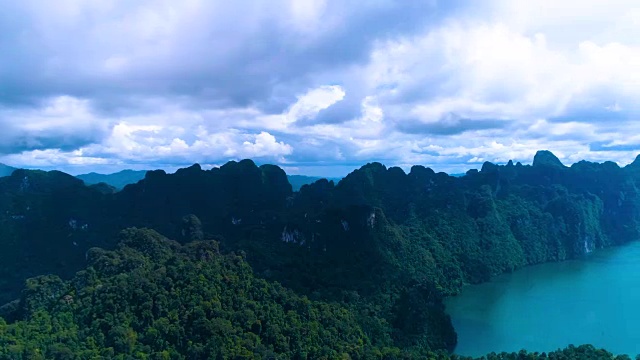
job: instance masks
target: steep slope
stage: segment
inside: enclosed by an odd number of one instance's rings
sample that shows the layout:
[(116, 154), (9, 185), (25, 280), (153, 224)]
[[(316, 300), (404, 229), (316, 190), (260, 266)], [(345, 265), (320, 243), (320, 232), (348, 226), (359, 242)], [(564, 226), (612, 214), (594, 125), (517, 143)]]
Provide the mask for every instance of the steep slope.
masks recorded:
[(113, 249), (115, 235), (126, 226), (148, 226), (161, 230), (175, 238), (182, 238), (182, 217), (195, 212), (201, 215), (207, 229), (218, 228), (225, 230), (234, 226), (233, 222), (255, 223), (258, 216), (272, 219), (275, 210), (283, 208), (291, 189), (282, 170), (268, 164), (259, 168), (249, 160), (236, 163), (230, 163), (219, 169), (204, 172), (197, 166), (181, 170), (169, 176), (162, 171), (149, 172), (141, 183), (132, 185), (115, 194), (103, 185), (85, 186), (81, 180), (60, 172), (17, 170), (11, 176), (0, 179), (0, 304), (16, 297), (23, 280), (31, 276), (50, 273), (69, 276), (84, 265), (86, 251), (95, 245)]
[[(147, 170), (140, 171), (132, 170), (124, 170), (110, 174), (101, 174), (93, 172), (75, 176), (83, 181), (88, 185), (104, 183), (114, 187), (118, 191), (122, 189), (127, 185), (136, 183), (144, 178)], [(299, 191), (302, 186), (311, 184), (319, 180), (324, 178), (320, 177), (300, 175), (287, 175), (287, 178), (292, 187), (292, 191)], [(0, 163), (0, 176), (8, 176), (14, 169)], [(325, 178), (330, 181), (338, 182), (341, 178)], [(3, 175), (3, 166), (7, 168), (6, 175)]]
[(93, 249), (88, 253), (88, 269), (79, 272), (71, 281), (65, 282), (55, 276), (42, 276), (29, 280), (16, 315), (24, 320), (8, 326), (0, 318), (0, 359), (36, 358), (63, 359), (118, 358), (224, 359), (239, 358), (363, 358), (368, 354), (381, 354), (380, 350), (374, 349), (348, 309), (340, 305), (315, 302), (299, 296), (277, 284), (254, 277), (250, 267), (239, 254), (220, 255), (217, 243), (212, 241), (196, 242), (181, 246), (149, 230), (128, 229), (121, 234), (121, 242), (116, 251)]
[(201, 219), (204, 229), (219, 234), (235, 233), (236, 229), (279, 223), (288, 200), (292, 193), (291, 186), (288, 182), (284, 171), (277, 166), (269, 165), (256, 166), (250, 159), (237, 162), (231, 161), (219, 168), (203, 171), (198, 164), (179, 170), (174, 174), (166, 174), (163, 170), (149, 171), (141, 183), (130, 185), (112, 197), (114, 210), (126, 226), (144, 226), (151, 227), (177, 239), (182, 238), (182, 216), (189, 214), (195, 214)]
[[(119, 245), (114, 252), (93, 248), (87, 254), (88, 267), (79, 272), (69, 282), (52, 275), (36, 277), (28, 280), (20, 302), (8, 313), (11, 324), (0, 318), (0, 359), (229, 359), (453, 359), (463, 360), (468, 358), (438, 352), (373, 345), (369, 334), (376, 335), (373, 328), (364, 329), (358, 322), (356, 308), (350, 305), (312, 301), (278, 285), (255, 277), (241, 254), (220, 254), (218, 243), (214, 241), (196, 241), (184, 245), (168, 240), (152, 230), (131, 228), (121, 232)], [(630, 359), (585, 345), (542, 354), (534, 353), (490, 354), (489, 359), (562, 359), (566, 358), (621, 360)]]
[(55, 273), (64, 276), (70, 276), (84, 264), (85, 252), (89, 247), (110, 245), (101, 241), (114, 225), (108, 221), (109, 216), (103, 207), (107, 195), (94, 188), (87, 187), (79, 180), (70, 175), (55, 171), (50, 172), (26, 170), (19, 169), (13, 172), (11, 176), (0, 178), (0, 302), (4, 303), (14, 298), (26, 278), (37, 275)]
[(293, 192), (284, 170), (272, 165), (256, 166), (250, 159), (231, 163), (205, 172), (198, 164), (169, 175), (162, 171), (149, 171), (141, 181), (113, 194), (103, 188), (88, 188), (65, 174), (21, 171), (0, 180), (3, 227), (0, 247), (3, 263), (2, 300), (14, 299), (24, 278), (37, 274), (54, 273), (67, 276), (84, 265), (86, 252), (91, 246), (116, 247), (112, 239), (121, 228), (132, 226), (153, 228), (181, 242), (217, 238), (223, 252), (242, 251), (259, 277), (276, 281), (316, 301), (337, 302), (352, 309), (359, 325), (375, 346), (398, 346), (413, 352), (428, 349), (454, 349), (456, 336), (442, 303), (443, 297), (456, 294), (465, 283), (476, 283), (529, 264), (574, 258), (592, 250), (636, 239), (640, 234), (640, 200), (637, 189), (640, 173), (635, 163), (622, 169), (610, 161), (602, 164), (582, 162), (566, 168), (549, 152), (539, 152), (530, 167), (510, 162), (503, 166), (485, 163), (480, 171), (469, 171), (464, 177), (454, 177), (415, 165), (409, 173), (372, 162), (353, 172), (337, 184), (322, 179)]

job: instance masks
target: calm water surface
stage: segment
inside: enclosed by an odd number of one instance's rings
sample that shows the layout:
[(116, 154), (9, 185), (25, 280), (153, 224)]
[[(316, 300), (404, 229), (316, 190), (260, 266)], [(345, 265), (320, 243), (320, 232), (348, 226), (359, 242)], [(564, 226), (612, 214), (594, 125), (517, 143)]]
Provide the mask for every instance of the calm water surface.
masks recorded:
[(573, 344), (589, 343), (617, 354), (624, 353), (634, 356), (640, 353), (640, 241), (624, 246), (595, 252), (580, 260), (538, 265), (522, 269), (514, 273), (497, 277), (493, 282), (466, 287), (459, 296), (447, 299), (446, 304), (458, 335), (458, 346), (455, 351), (459, 355), (477, 356), (492, 352), (528, 350), (546, 352)]

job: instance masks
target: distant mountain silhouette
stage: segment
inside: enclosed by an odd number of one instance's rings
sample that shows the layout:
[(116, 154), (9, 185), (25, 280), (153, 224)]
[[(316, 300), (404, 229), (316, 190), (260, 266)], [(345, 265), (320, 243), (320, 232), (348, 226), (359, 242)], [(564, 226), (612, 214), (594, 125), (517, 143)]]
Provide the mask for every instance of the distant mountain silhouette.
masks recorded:
[(86, 174), (77, 175), (76, 177), (84, 181), (87, 185), (91, 185), (100, 183), (104, 183), (114, 187), (117, 190), (121, 190), (127, 185), (136, 183), (144, 178), (147, 170), (131, 170), (127, 169), (111, 174), (101, 174), (93, 172)]
[(11, 175), (16, 169), (16, 168), (0, 163), (0, 177), (7, 176)]
[(303, 185), (308, 185), (313, 183), (321, 179), (326, 179), (329, 181), (333, 181), (337, 183), (342, 179), (338, 177), (320, 177), (300, 175), (287, 175), (288, 180), (292, 187), (293, 191), (299, 191)]
[[(147, 170), (138, 171), (132, 170), (123, 170), (119, 172), (108, 174), (101, 174), (93, 172), (75, 176), (83, 181), (88, 185), (104, 183), (114, 187), (118, 191), (123, 189), (127, 185), (136, 183), (144, 178)], [(302, 186), (305, 185), (311, 184), (326, 177), (320, 177), (300, 175), (287, 175), (289, 182), (292, 186), (293, 191), (299, 191)], [(327, 180), (337, 182), (342, 178), (336, 177), (328, 177)], [(0, 166), (0, 172), (2, 169)]]
[(534, 158), (532, 166), (536, 167), (537, 166), (547, 166), (564, 167), (560, 160), (551, 152), (547, 150), (542, 150), (537, 152)]

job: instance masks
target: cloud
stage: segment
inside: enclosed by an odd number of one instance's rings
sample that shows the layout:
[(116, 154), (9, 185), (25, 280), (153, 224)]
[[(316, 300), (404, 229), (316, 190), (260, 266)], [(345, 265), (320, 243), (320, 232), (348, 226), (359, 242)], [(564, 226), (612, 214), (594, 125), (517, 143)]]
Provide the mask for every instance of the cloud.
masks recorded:
[(270, 2), (188, 0), (181, 2), (145, 0), (133, 3), (127, 1), (89, 2), (77, 0), (64, 0), (51, 7), (28, 0), (23, 2), (3, 2), (3, 14), (0, 20), (0, 52), (11, 55), (0, 60), (0, 91), (5, 102), (25, 101), (62, 94), (82, 98), (91, 98), (97, 102), (105, 97), (118, 98), (132, 96), (188, 96), (193, 104), (221, 107), (258, 106), (281, 112), (302, 89), (324, 84), (310, 83), (313, 73), (337, 69), (366, 61), (374, 41), (379, 37), (402, 32), (420, 26), (425, 15), (435, 12), (436, 6), (428, 1), (411, 0), (407, 2), (382, 1), (365, 4), (351, 2), (278, 0)]
[(33, 150), (41, 150), (53, 148), (71, 150), (103, 139), (109, 126), (109, 120), (95, 118), (91, 113), (87, 102), (67, 96), (61, 96), (47, 100), (34, 109), (14, 109), (0, 106), (0, 127), (2, 131), (0, 135), (0, 153), (10, 153)]
[(246, 133), (235, 129), (230, 129), (223, 132), (210, 132), (201, 125), (189, 128), (177, 126), (165, 127), (150, 125), (136, 125), (125, 123), (120, 123), (114, 127), (110, 136), (101, 144), (92, 145), (80, 150), (80, 154), (96, 157), (112, 158), (139, 163), (153, 163), (161, 160), (184, 165), (195, 162), (208, 163), (223, 161), (229, 159), (256, 158), (268, 160), (278, 160), (292, 152), (292, 146), (276, 140), (273, 135), (264, 131), (257, 134)]
[(447, 121), (447, 114), (454, 113), (467, 119), (489, 118), (504, 119), (545, 117), (559, 115), (577, 89), (571, 85), (573, 78), (570, 68), (566, 55), (548, 50), (544, 35), (528, 37), (512, 32), (506, 26), (499, 24), (450, 24), (425, 34), (389, 42), (376, 49), (370, 68), (378, 82), (377, 86), (399, 117), (406, 111), (427, 122)]
[(292, 147), (289, 145), (282, 142), (277, 142), (274, 136), (266, 132), (262, 132), (256, 135), (254, 142), (247, 141), (243, 142), (243, 146), (241, 151), (240, 156), (247, 158), (278, 157), (292, 153)]
[(633, 35), (640, 31), (640, 8), (631, 1), (615, 0), (604, 5), (596, 1), (490, 1), (479, 4), (414, 0), (366, 2), (324, 0), (259, 2), (186, 1), (92, 2), (64, 0), (49, 8), (36, 1), (1, 2), (4, 10), (0, 16), (0, 95), (0, 160), (19, 166), (96, 167), (173, 167), (193, 163), (216, 164), (244, 157), (281, 164), (298, 171), (341, 171), (373, 160), (392, 165), (426, 164), (447, 171), (461, 172), (484, 161), (530, 161), (538, 149), (551, 149), (566, 164), (582, 159), (630, 162), (640, 149), (638, 121), (640, 88), (640, 41)]
[(508, 121), (484, 119), (466, 119), (462, 118), (456, 114), (449, 113), (436, 120), (428, 121), (405, 119), (398, 120), (396, 127), (399, 131), (411, 134), (424, 134), (447, 135), (455, 134), (474, 130), (498, 128), (506, 127), (509, 123)]
[(343, 100), (345, 96), (344, 90), (339, 86), (322, 86), (316, 89), (314, 89), (299, 97), (297, 102), (292, 105), (287, 111), (286, 118), (288, 122), (294, 122), (296, 121), (315, 118), (319, 112), (328, 108), (335, 108), (334, 104)]

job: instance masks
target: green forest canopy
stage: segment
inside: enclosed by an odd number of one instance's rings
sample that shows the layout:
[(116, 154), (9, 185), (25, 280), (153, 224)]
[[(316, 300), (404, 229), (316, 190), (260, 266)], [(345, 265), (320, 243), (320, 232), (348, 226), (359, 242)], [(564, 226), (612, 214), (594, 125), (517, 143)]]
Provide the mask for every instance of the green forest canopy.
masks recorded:
[[(148, 172), (143, 180), (116, 193), (98, 185), (88, 187), (65, 173), (18, 170), (0, 181), (0, 302), (7, 303), (0, 311), (9, 324), (2, 327), (1, 338), (14, 340), (0, 344), (2, 351), (24, 356), (51, 349), (53, 343), (69, 344), (59, 351), (77, 356), (160, 356), (196, 358), (200, 356), (264, 356), (312, 358), (388, 358), (444, 356), (456, 346), (456, 335), (442, 302), (444, 297), (457, 294), (464, 284), (487, 281), (493, 276), (531, 264), (575, 258), (593, 250), (638, 239), (640, 160), (622, 168), (614, 163), (580, 162), (566, 168), (551, 152), (538, 152), (531, 166), (509, 163), (502, 166), (489, 163), (459, 178), (416, 165), (409, 173), (377, 163), (367, 164), (337, 183), (320, 180), (294, 193), (282, 169), (245, 160), (205, 171), (197, 165), (169, 174), (159, 171)], [(276, 332), (315, 331), (314, 335), (293, 342), (291, 336), (264, 338), (262, 332), (228, 313), (216, 313), (204, 307), (203, 323), (230, 321), (229, 335), (212, 336), (218, 340), (197, 339), (191, 313), (204, 304), (190, 298), (207, 300), (214, 296), (225, 296), (237, 309), (253, 311), (256, 320), (297, 316), (292, 328)], [(145, 333), (164, 315), (152, 309), (143, 316), (138, 303), (106, 283), (128, 284), (133, 275), (135, 279), (141, 299), (156, 293), (179, 301), (162, 305), (176, 316), (170, 319), (180, 330), (156, 344)], [(259, 311), (248, 296), (257, 282), (286, 296), (260, 298), (257, 304), (275, 308), (272, 313)], [(216, 248), (211, 265), (188, 251), (201, 245)], [(223, 266), (231, 277), (246, 279), (238, 289), (212, 275), (220, 271)], [(296, 307), (279, 309), (289, 303), (307, 302), (317, 316), (304, 318)], [(112, 306), (81, 292), (100, 285)], [(556, 354), (587, 352), (595, 358), (609, 354), (589, 347), (577, 347)], [(128, 227), (152, 228), (185, 245), (169, 241), (151, 230), (120, 230)], [(150, 257), (132, 238), (138, 239), (156, 253)], [(53, 275), (31, 279), (20, 295), (25, 279), (41, 274)], [(129, 336), (129, 346), (114, 340)], [(165, 274), (172, 267), (180, 280)], [(173, 288), (165, 286), (164, 278), (173, 280)], [(95, 323), (101, 315), (112, 317)], [(348, 337), (334, 338), (335, 331)], [(230, 261), (238, 267), (224, 267)]]

